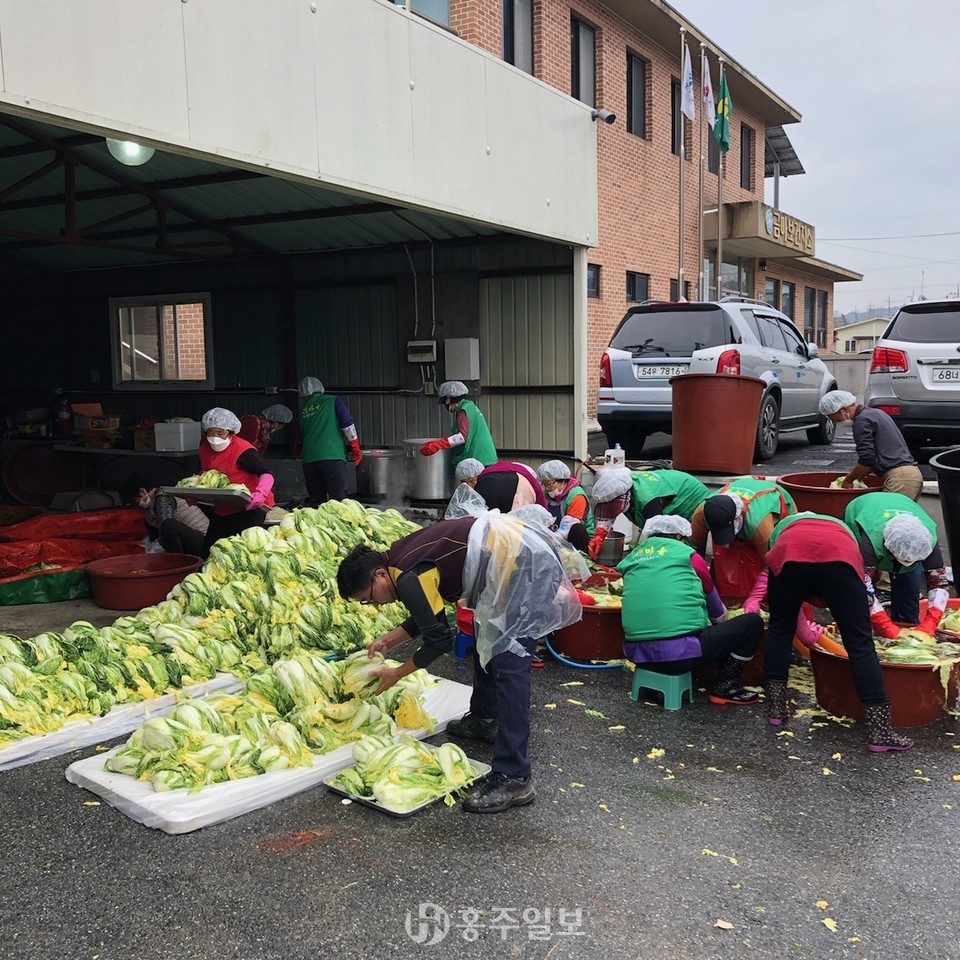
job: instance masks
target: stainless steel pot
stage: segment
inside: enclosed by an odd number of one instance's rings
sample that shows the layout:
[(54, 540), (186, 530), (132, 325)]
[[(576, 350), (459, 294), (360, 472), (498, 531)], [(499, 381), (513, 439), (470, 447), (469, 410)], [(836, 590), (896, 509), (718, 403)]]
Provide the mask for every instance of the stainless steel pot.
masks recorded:
[(397, 446), (362, 450), (363, 459), (357, 469), (357, 492), (362, 497), (390, 496), (401, 497), (405, 484), (405, 468), (402, 449)]
[(453, 493), (454, 483), (452, 460), (452, 453), (450, 449), (442, 450), (430, 457), (420, 456), (419, 449), (430, 438), (404, 439), (404, 452), (407, 469), (407, 491), (410, 498), (416, 500), (448, 500)]
[(610, 566), (614, 566), (622, 560), (625, 538), (624, 534), (616, 531), (610, 531), (601, 546), (596, 559), (598, 563)]

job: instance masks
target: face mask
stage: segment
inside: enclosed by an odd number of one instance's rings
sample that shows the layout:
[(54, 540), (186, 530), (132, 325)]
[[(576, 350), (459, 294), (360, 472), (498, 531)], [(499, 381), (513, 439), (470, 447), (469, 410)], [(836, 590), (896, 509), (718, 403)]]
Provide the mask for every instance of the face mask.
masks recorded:
[(223, 438), (212, 436), (207, 438), (207, 441), (213, 450), (217, 452), (221, 452), (227, 448), (231, 442), (231, 438)]

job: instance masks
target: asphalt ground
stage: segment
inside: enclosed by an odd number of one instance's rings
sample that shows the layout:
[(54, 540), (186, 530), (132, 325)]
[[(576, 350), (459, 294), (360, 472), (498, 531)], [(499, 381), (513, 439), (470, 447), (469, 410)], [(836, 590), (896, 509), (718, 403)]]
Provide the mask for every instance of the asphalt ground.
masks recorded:
[[(796, 715), (783, 731), (765, 724), (763, 706), (721, 707), (710, 705), (702, 688), (678, 713), (629, 698), (630, 677), (621, 669), (589, 670), (565, 666), (549, 657), (534, 677), (530, 752), (538, 795), (533, 805), (486, 817), (436, 805), (404, 821), (339, 799), (321, 787), (196, 833), (173, 837), (143, 827), (63, 778), (69, 762), (98, 752), (93, 748), (0, 774), (0, 939), (0, 955), (11, 960), (210, 958), (473, 958), (723, 958), (944, 958), (960, 958), (960, 913), (956, 910), (960, 779), (960, 737), (951, 715), (911, 732), (917, 746), (906, 754), (870, 755), (864, 727), (823, 714), (814, 701), (809, 667), (798, 663), (790, 670)], [(29, 635), (84, 619), (105, 626), (118, 616), (87, 601), (2, 609), (2, 629)], [(470, 683), (469, 663), (446, 656), (435, 664), (436, 674)], [(488, 745), (463, 742), (469, 755), (488, 761)], [(799, 444), (797, 456), (824, 450)]]

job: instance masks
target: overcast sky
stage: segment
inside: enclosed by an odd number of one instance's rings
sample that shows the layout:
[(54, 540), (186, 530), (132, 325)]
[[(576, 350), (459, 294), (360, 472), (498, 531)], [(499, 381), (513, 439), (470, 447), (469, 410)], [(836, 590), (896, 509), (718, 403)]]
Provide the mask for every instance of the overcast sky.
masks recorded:
[[(785, 128), (807, 173), (780, 181), (780, 208), (816, 228), (816, 256), (864, 274), (863, 282), (835, 285), (835, 307), (841, 312), (920, 297), (941, 298), (960, 289), (960, 118), (956, 43), (960, 33), (960, 1), (949, 0), (669, 0), (682, 15), (801, 114), (802, 122)], [(772, 179), (767, 180), (767, 200), (772, 203)], [(954, 234), (920, 239), (915, 235)], [(718, 84), (716, 63), (710, 64)]]

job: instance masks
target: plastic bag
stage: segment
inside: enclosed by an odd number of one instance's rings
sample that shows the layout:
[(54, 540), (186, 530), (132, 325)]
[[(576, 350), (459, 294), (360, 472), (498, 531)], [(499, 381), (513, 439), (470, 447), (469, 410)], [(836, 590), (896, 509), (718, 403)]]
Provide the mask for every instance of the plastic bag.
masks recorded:
[(523, 638), (538, 638), (579, 621), (582, 616), (582, 606), (570, 581), (571, 573), (583, 580), (589, 573), (580, 554), (557, 536), (538, 524), (529, 524), (510, 516), (488, 513), (478, 518), (469, 535), (463, 578), (465, 605), (474, 610), (476, 647), (482, 668), (497, 654), (509, 652), (521, 657), (530, 656), (519, 641)]
[(473, 487), (465, 483), (460, 483), (451, 498), (444, 515), (444, 519), (457, 519), (469, 516), (475, 517), (487, 512), (488, 508), (484, 499)]
[(145, 553), (160, 553), (165, 552), (163, 547), (160, 544), (159, 540), (153, 539), (149, 536), (146, 536), (140, 542), (140, 546), (143, 547)]

